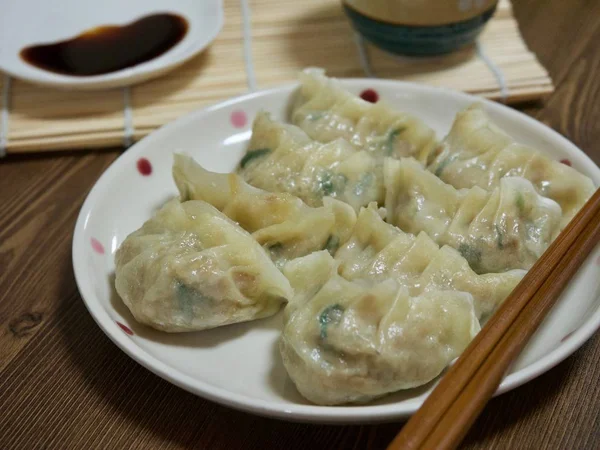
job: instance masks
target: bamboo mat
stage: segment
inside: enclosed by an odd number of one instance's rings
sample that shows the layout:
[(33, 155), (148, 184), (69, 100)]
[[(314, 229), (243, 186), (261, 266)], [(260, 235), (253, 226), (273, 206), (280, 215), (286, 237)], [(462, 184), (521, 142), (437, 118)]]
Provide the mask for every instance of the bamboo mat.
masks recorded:
[[(188, 112), (252, 90), (295, 81), (297, 71), (308, 66), (324, 67), (329, 75), (341, 77), (360, 77), (371, 76), (406, 80), (457, 89), (510, 103), (539, 98), (553, 90), (552, 80), (523, 42), (509, 0), (501, 0), (496, 14), (483, 33), (477, 45), (448, 56), (422, 59), (393, 56), (356, 39), (338, 0), (224, 0), (225, 26), (210, 48), (181, 67), (161, 78), (128, 88), (97, 92), (71, 92), (39, 87), (5, 76), (1, 77), (0, 88), (4, 93), (4, 116), (2, 132), (6, 154), (16, 153), (120, 146), (124, 143), (126, 123), (126, 103), (131, 107), (131, 139), (137, 140), (164, 124)], [(245, 20), (249, 26), (251, 36), (243, 36)], [(248, 6), (248, 15), (243, 14), (243, 6)], [(250, 50), (245, 59), (245, 45)]]

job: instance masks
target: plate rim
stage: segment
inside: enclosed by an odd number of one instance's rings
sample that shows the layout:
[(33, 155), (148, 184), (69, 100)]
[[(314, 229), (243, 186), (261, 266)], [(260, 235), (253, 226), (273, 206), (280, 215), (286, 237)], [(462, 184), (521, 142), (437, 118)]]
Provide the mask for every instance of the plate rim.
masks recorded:
[[(406, 418), (417, 410), (421, 402), (415, 399), (405, 403), (400, 407), (396, 404), (374, 405), (326, 406), (298, 404), (288, 405), (276, 405), (269, 401), (230, 391), (196, 379), (170, 366), (137, 345), (119, 329), (117, 325), (95, 297), (90, 284), (85, 282), (85, 272), (79, 263), (85, 260), (85, 226), (97, 197), (101, 196), (112, 174), (122, 165), (143, 155), (144, 148), (155, 140), (188, 123), (199, 120), (217, 110), (265, 96), (283, 94), (289, 96), (299, 84), (294, 83), (248, 93), (190, 112), (152, 132), (117, 157), (95, 182), (82, 205), (75, 226), (72, 244), (72, 261), (76, 283), (84, 303), (94, 320), (107, 336), (123, 351), (134, 360), (155, 374), (177, 386), (201, 397), (232, 408), (268, 417), (291, 421), (338, 424), (383, 422)], [(450, 89), (402, 81), (361, 78), (345, 78), (339, 80), (347, 87), (376, 88), (382, 86), (415, 92), (439, 93), (473, 103), (483, 103), (487, 110), (497, 110), (511, 118), (523, 121), (541, 133), (549, 133), (550, 138), (573, 151), (600, 177), (600, 169), (586, 153), (555, 130), (517, 110), (481, 97)], [(516, 388), (553, 368), (581, 347), (600, 327), (600, 305), (590, 316), (556, 348), (533, 363), (507, 376), (496, 391), (495, 396)]]

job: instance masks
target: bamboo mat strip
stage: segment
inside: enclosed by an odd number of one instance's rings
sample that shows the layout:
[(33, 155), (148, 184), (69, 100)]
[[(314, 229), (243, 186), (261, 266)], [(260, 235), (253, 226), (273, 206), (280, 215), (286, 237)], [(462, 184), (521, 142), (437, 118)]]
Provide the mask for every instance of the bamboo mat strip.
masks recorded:
[[(5, 133), (7, 153), (17, 153), (122, 146), (125, 135), (127, 112), (125, 108), (127, 98), (131, 107), (131, 138), (137, 140), (164, 124), (191, 111), (246, 92), (255, 85), (258, 89), (291, 82), (302, 68), (309, 66), (324, 67), (330, 75), (341, 77), (366, 77), (355, 42), (355, 35), (337, 0), (224, 0), (225, 22), (223, 29), (210, 48), (178, 69), (158, 79), (131, 87), (127, 95), (120, 89), (98, 92), (61, 91), (32, 85), (18, 80), (12, 80)], [(365, 43), (364, 54), (373, 76), (430, 84), (461, 90), (493, 99), (504, 99), (508, 103), (537, 99), (553, 91), (553, 85), (547, 73), (523, 42), (509, 0), (501, 0), (497, 12), (479, 39), (479, 54), (476, 45), (444, 57), (428, 58), (408, 58), (389, 54)], [(7, 77), (0, 77), (0, 91), (4, 90)], [(505, 95), (502, 94), (501, 78), (505, 80)], [(248, 20), (244, 20), (244, 9)]]

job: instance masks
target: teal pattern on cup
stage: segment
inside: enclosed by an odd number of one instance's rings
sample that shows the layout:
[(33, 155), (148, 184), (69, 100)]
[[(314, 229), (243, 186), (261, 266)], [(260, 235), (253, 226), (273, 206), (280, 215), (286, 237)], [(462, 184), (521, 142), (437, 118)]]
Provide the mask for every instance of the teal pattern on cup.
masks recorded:
[(413, 56), (427, 56), (444, 54), (452, 52), (473, 43), (495, 12), (496, 4), (474, 17), (467, 20), (448, 24), (428, 26), (420, 25), (402, 25), (389, 23), (369, 17), (359, 12), (345, 3), (344, 8), (356, 31), (361, 34), (364, 38), (378, 47), (392, 53)]

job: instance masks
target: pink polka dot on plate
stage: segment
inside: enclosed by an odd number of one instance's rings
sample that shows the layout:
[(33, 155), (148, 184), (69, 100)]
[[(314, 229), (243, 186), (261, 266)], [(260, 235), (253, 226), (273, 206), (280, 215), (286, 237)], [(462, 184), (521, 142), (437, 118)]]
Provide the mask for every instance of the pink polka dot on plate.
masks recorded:
[(131, 336), (135, 335), (134, 334), (132, 330), (127, 326), (123, 324), (120, 322), (116, 321), (117, 325), (127, 334)]
[(243, 128), (247, 123), (247, 117), (245, 112), (240, 110), (236, 110), (231, 113), (230, 120), (232, 125), (237, 128)]
[(139, 158), (136, 164), (137, 168), (137, 169), (140, 174), (144, 176), (149, 176), (152, 172), (152, 166), (149, 160), (145, 158)]
[(561, 159), (560, 161), (561, 163), (571, 167), (572, 165), (571, 161), (568, 159)]
[(600, 266), (600, 256), (596, 259), (596, 262), (595, 260), (596, 265)]
[(371, 103), (375, 103), (379, 100), (379, 96), (377, 92), (373, 89), (366, 89), (360, 93), (360, 97), (364, 100)]
[(97, 239), (92, 237), (91, 240), (91, 244), (92, 248), (96, 253), (100, 254), (104, 254), (105, 252), (105, 250), (103, 246)]

